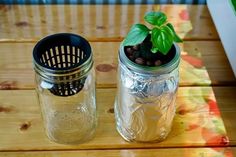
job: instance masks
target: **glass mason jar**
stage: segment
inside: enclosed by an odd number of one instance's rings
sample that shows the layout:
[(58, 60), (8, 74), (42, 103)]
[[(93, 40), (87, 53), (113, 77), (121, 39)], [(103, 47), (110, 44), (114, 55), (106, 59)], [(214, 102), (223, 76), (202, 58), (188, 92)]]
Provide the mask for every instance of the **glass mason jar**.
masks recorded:
[(96, 112), (95, 81), (91, 48), (88, 42), (80, 36), (74, 34), (64, 33), (59, 33), (47, 37), (38, 42), (34, 48), (33, 53), (33, 60), (35, 72), (36, 84), (36, 89), (40, 105), (46, 133), (49, 139), (58, 143), (73, 144), (77, 144), (91, 139), (94, 135), (97, 123)]
[(180, 51), (179, 47), (175, 44), (171, 47), (175, 52), (173, 59), (169, 62), (163, 65), (156, 67), (151, 67), (139, 65), (129, 60), (126, 56), (124, 51), (124, 47), (120, 47), (119, 56), (118, 79), (118, 90), (117, 97), (115, 103), (115, 108), (116, 126), (118, 131), (123, 138), (128, 141), (145, 142), (153, 142), (160, 141), (164, 140), (167, 136), (171, 129), (173, 119), (175, 115), (176, 106), (175, 108), (176, 93), (178, 88), (179, 80), (179, 73)]

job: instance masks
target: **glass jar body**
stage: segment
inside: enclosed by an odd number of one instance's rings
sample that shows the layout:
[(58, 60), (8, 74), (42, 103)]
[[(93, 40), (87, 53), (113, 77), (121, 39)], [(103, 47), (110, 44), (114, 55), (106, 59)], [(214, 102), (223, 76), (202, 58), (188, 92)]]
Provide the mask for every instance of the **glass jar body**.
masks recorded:
[[(119, 59), (118, 74), (118, 89), (117, 96), (115, 104), (115, 108), (116, 126), (118, 131), (123, 138), (128, 141), (144, 142), (148, 142), (161, 141), (165, 139), (171, 130), (172, 124), (173, 119), (175, 115), (176, 105), (175, 106), (176, 97), (179, 81), (179, 55), (173, 64), (177, 65), (174, 68), (170, 69), (168, 67), (164, 67), (169, 71), (163, 71), (162, 67), (159, 67), (159, 70), (154, 70), (153, 72), (147, 73), (138, 72), (133, 69), (122, 62), (121, 55)], [(147, 69), (143, 69), (143, 71), (147, 71)]]
[[(36, 73), (36, 89), (41, 109), (42, 116), (44, 121), (44, 125), (48, 138), (53, 141), (60, 143), (71, 144), (77, 144), (91, 139), (94, 135), (97, 123), (96, 110), (95, 84), (94, 70), (92, 68), (86, 75), (78, 79), (84, 79), (83, 87), (80, 91), (73, 95), (69, 96), (60, 96), (53, 94), (54, 89), (58, 84), (58, 82), (46, 81), (43, 77)], [(70, 80), (66, 80), (68, 81), (62, 82), (65, 84), (70, 83)], [(72, 87), (69, 89), (73, 91)]]

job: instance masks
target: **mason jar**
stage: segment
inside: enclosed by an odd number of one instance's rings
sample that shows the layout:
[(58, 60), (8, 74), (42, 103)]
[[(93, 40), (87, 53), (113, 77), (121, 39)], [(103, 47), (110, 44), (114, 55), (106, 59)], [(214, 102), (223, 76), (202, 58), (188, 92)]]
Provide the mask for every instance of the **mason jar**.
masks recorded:
[(92, 52), (89, 43), (82, 37), (74, 34), (64, 33), (60, 33), (58, 34), (50, 35), (39, 41), (33, 49), (33, 61), (35, 73), (36, 85), (36, 89), (46, 132), (47, 135), (50, 140), (60, 143), (71, 144), (76, 144), (87, 141), (94, 136), (97, 123), (96, 112), (95, 81), (93, 66)]
[(180, 51), (179, 47), (175, 44), (171, 47), (175, 52), (173, 58), (167, 63), (160, 66), (154, 67), (145, 66), (137, 64), (129, 60), (124, 51), (124, 47), (121, 46), (119, 52), (118, 81), (118, 88), (117, 95), (115, 103), (115, 109), (116, 127), (118, 131), (123, 138), (128, 141), (145, 142), (152, 142), (161, 141), (165, 139), (171, 130), (172, 122), (175, 115), (176, 107), (176, 93), (178, 88), (179, 80), (179, 73)]

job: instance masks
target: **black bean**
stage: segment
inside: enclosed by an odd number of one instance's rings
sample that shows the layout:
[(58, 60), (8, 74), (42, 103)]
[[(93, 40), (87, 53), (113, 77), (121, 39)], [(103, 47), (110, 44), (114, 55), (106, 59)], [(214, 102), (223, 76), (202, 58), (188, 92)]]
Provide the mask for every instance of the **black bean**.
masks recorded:
[(135, 63), (142, 65), (143, 65), (145, 64), (145, 60), (142, 58), (140, 57), (135, 59)]
[(154, 66), (158, 66), (162, 64), (163, 63), (159, 60), (156, 60), (154, 64), (156, 65)]
[(139, 49), (139, 45), (135, 45), (134, 47), (133, 45), (133, 50), (138, 51)]
[(126, 47), (126, 53), (129, 55), (131, 55), (135, 52), (131, 49), (133, 48), (128, 47), (127, 49)]

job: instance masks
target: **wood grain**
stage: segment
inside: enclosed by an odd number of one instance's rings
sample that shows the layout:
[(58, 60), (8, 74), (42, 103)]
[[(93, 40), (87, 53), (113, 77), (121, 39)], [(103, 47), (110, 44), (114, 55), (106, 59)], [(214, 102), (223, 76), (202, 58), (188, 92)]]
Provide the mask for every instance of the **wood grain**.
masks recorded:
[[(220, 42), (216, 41), (190, 41), (180, 45), (182, 50), (182, 60), (180, 68), (180, 86), (197, 85), (231, 85), (236, 84), (236, 80), (226, 57), (222, 46)], [(32, 63), (32, 51), (35, 43), (1, 43), (0, 46), (0, 89), (30, 89), (34, 88), (34, 73)], [(118, 61), (117, 57), (120, 42), (90, 42), (93, 50), (95, 63), (97, 87), (101, 88), (108, 87), (116, 87), (117, 65)], [(193, 63), (198, 62), (195, 64)]]
[(133, 5), (9, 5), (1, 6), (0, 13), (0, 41), (16, 41), (20, 42), (27, 41), (35, 41), (49, 34), (60, 32), (70, 32), (79, 34), (91, 41), (121, 41), (134, 23), (144, 23), (143, 17), (147, 11), (155, 10), (156, 11), (160, 10), (166, 13), (170, 22), (174, 24), (177, 32), (180, 36), (186, 40), (197, 40), (201, 39), (208, 40), (215, 40), (219, 38), (207, 8), (205, 5)]
[(53, 156), (62, 157), (113, 157), (129, 157), (133, 156), (138, 157), (152, 157), (157, 156), (174, 157), (172, 156), (178, 157), (182, 157), (186, 156), (191, 157), (198, 157), (202, 156), (207, 157), (213, 157), (217, 156), (228, 157), (234, 156), (235, 153), (236, 155), (236, 148), (234, 147), (220, 148), (215, 147), (217, 148), (183, 148), (161, 149), (137, 149), (133, 150), (129, 149), (119, 150), (92, 150), (88, 151), (84, 150), (76, 151), (45, 151), (23, 152), (0, 152), (0, 155), (6, 157), (42, 157), (40, 156), (47, 157), (55, 157)]
[[(236, 126), (234, 122), (236, 115), (236, 102), (235, 93), (236, 87), (209, 87), (213, 86), (236, 86), (236, 81), (207, 8), (205, 5), (8, 5), (0, 5), (0, 12), (0, 156), (10, 157), (15, 156), (23, 157), (40, 156), (48, 157), (55, 156), (63, 157), (84, 156), (125, 156), (145, 157), (150, 156), (173, 156), (180, 157), (185, 156), (194, 157), (201, 156), (208, 157), (223, 156), (230, 157), (236, 155)], [(182, 59), (180, 69), (180, 86), (177, 99), (177, 109), (172, 131), (166, 140), (160, 143), (129, 143), (124, 141), (116, 131), (113, 107), (116, 91), (117, 56), (119, 45), (133, 24), (139, 22), (144, 23), (143, 17), (146, 11), (161, 10), (167, 14), (169, 21), (173, 23), (177, 32), (186, 42), (180, 45), (182, 50)], [(81, 145), (67, 145), (57, 144), (48, 140), (44, 132), (42, 120), (34, 89), (34, 73), (32, 67), (32, 49), (36, 42), (43, 37), (57, 32), (69, 32), (81, 35), (90, 41), (93, 49), (95, 63), (97, 90), (97, 102), (99, 123), (95, 138)], [(210, 86), (208, 87), (196, 87), (198, 86)]]
[[(40, 115), (40, 110), (37, 101), (35, 92), (32, 90), (1, 90), (0, 93), (0, 140), (0, 150), (4, 151), (15, 150), (57, 150), (61, 149), (65, 150), (70, 149), (111, 149), (146, 148), (177, 147), (212, 146), (223, 146), (234, 145), (236, 144), (235, 123), (232, 122), (236, 115), (235, 95), (233, 94), (236, 89), (235, 87), (218, 87), (214, 88), (214, 94), (211, 87), (181, 87), (178, 92), (176, 117), (174, 119), (172, 131), (166, 140), (160, 143), (129, 143), (124, 141), (116, 131), (114, 118), (113, 107), (116, 91), (116, 89), (97, 89), (97, 103), (99, 119), (99, 123), (95, 138), (92, 140), (80, 145), (63, 145), (54, 143), (49, 141), (46, 136), (43, 129), (43, 124)], [(227, 135), (219, 113), (218, 108), (213, 104), (218, 103), (222, 115), (224, 119)], [(218, 97), (215, 99), (215, 95)]]

